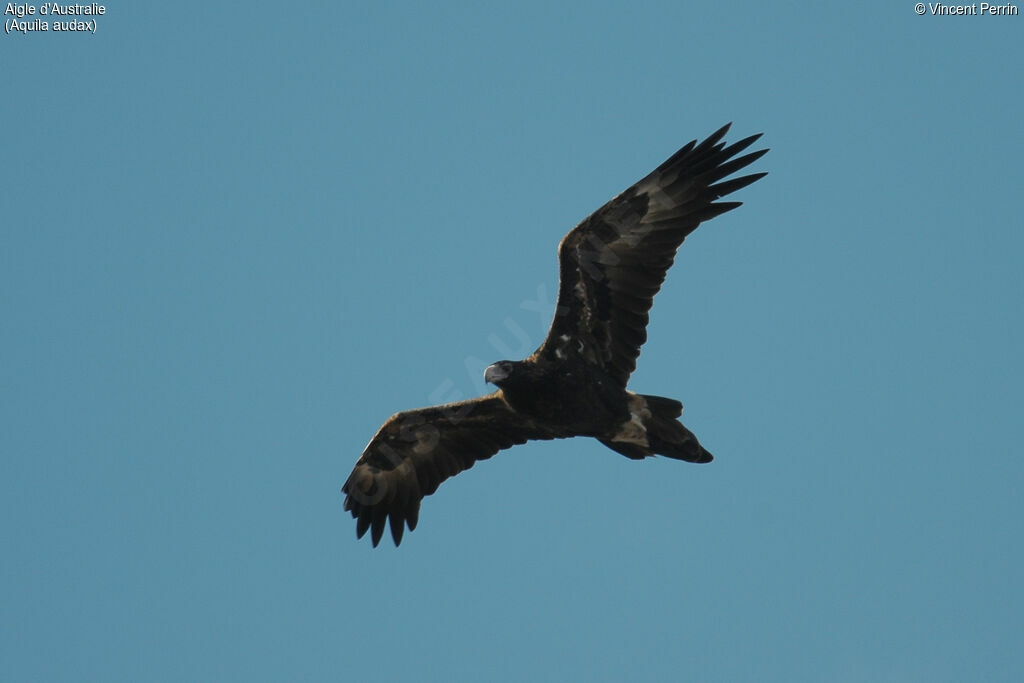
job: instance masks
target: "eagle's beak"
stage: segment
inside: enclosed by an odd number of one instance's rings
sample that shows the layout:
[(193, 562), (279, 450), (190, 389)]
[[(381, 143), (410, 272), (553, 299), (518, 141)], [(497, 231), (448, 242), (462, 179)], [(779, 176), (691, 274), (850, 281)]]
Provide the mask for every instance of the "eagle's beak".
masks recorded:
[(492, 364), (485, 369), (484, 378), (485, 382), (495, 384), (505, 379), (509, 374), (497, 364)]

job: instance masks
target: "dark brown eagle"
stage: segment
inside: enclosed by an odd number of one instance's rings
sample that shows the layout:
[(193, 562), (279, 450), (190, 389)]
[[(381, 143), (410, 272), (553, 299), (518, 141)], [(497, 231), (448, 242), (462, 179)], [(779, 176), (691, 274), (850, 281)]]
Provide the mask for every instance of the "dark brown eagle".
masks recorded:
[(345, 507), (357, 521), (357, 538), (369, 531), (376, 547), (388, 521), (395, 544), (400, 544), (405, 526), (415, 530), (422, 498), (433, 493), (443, 481), (506, 448), (531, 440), (589, 436), (632, 460), (658, 455), (696, 463), (711, 462), (712, 456), (678, 420), (683, 405), (677, 400), (633, 393), (625, 388), (647, 334), (648, 312), (681, 243), (700, 223), (740, 206), (739, 202), (714, 201), (763, 177), (765, 172), (722, 181), (762, 156), (766, 149), (733, 158), (761, 136), (756, 134), (726, 147), (727, 124), (701, 143), (690, 142), (643, 179), (596, 211), (567, 234), (559, 246), (560, 281), (554, 320), (544, 343), (523, 361), (500, 361), (486, 368), (484, 380), (499, 387), (495, 393), (470, 400), (397, 413), (383, 425), (364, 450), (341, 491), (346, 494)]

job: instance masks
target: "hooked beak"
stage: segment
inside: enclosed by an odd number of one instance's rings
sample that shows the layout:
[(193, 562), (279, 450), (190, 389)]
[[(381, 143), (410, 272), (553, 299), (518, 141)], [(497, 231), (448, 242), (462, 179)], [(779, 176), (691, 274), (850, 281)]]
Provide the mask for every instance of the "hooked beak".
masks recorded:
[(484, 376), (485, 382), (494, 384), (496, 385), (503, 380), (508, 377), (508, 372), (497, 364), (492, 364), (485, 369)]

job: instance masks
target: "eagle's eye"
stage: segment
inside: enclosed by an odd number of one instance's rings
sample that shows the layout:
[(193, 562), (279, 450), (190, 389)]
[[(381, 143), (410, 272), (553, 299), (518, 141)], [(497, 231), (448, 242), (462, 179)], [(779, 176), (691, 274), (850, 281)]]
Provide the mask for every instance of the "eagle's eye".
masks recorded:
[(506, 361), (500, 361), (487, 367), (484, 374), (484, 378), (485, 382), (491, 383), (496, 385), (510, 376), (512, 368), (510, 363)]

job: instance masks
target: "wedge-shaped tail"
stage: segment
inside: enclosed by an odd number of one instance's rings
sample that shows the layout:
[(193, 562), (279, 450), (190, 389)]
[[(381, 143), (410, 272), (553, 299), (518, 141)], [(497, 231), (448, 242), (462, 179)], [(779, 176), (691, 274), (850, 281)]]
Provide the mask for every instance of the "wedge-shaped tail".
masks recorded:
[(695, 463), (708, 463), (714, 457), (701, 446), (694, 434), (676, 419), (681, 415), (683, 408), (682, 403), (676, 400), (657, 396), (632, 394), (629, 400), (631, 419), (621, 425), (612, 437), (599, 439), (602, 443), (619, 453), (634, 460), (657, 455)]

